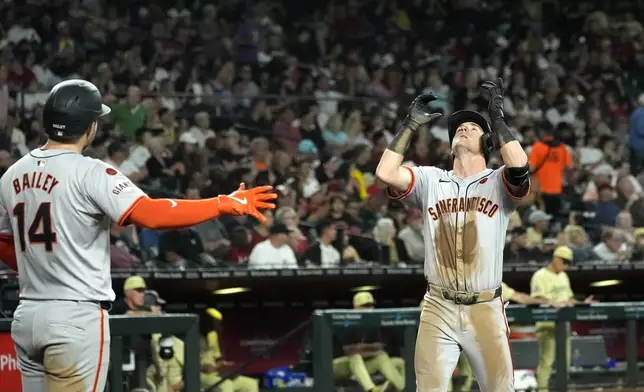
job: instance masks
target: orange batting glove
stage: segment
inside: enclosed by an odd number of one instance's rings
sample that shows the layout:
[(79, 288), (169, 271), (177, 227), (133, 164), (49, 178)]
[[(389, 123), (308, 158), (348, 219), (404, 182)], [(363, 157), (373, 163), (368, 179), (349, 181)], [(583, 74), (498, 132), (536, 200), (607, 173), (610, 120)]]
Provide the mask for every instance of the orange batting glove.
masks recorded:
[(241, 183), (238, 189), (229, 195), (221, 195), (217, 197), (219, 210), (221, 214), (233, 215), (237, 216), (246, 215), (250, 215), (262, 222), (266, 222), (267, 218), (260, 213), (258, 209), (276, 209), (275, 203), (267, 202), (277, 199), (278, 195), (272, 191), (273, 186), (261, 186), (246, 190), (245, 184)]

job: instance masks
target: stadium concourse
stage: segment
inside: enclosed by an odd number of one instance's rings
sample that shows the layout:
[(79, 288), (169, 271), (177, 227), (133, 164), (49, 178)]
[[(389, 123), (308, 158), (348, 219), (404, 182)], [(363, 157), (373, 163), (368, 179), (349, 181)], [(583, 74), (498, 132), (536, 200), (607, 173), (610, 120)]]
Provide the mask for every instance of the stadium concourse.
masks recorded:
[[(423, 264), (422, 213), (388, 197), (373, 175), (381, 155), (396, 132), (413, 97), (430, 90), (440, 98), (432, 106), (445, 114), (438, 123), (420, 129), (405, 159), (408, 165), (451, 167), (446, 115), (463, 108), (485, 112), (487, 105), (479, 87), (483, 81), (502, 77), (506, 82), (505, 119), (529, 155), (533, 174), (531, 192), (511, 218), (504, 257), (506, 266), (539, 265), (549, 261), (556, 246), (567, 245), (573, 250), (575, 263), (618, 265), (644, 260), (644, 44), (640, 2), (625, 0), (601, 2), (438, 0), (356, 0), (344, 3), (324, 0), (245, 1), (160, 1), (112, 2), (97, 0), (57, 1), (34, 0), (1, 3), (0, 48), (0, 175), (16, 160), (44, 142), (41, 122), (42, 104), (52, 86), (65, 79), (85, 78), (98, 86), (112, 110), (87, 153), (113, 165), (155, 197), (206, 198), (233, 191), (242, 181), (249, 186), (271, 184), (279, 191), (278, 208), (265, 225), (248, 218), (220, 218), (186, 230), (164, 232), (113, 225), (111, 229), (113, 269), (162, 269), (168, 273), (198, 268), (258, 269), (283, 268), (415, 267)], [(490, 167), (500, 166), (499, 155), (491, 157)], [(268, 248), (271, 239), (282, 246)]]

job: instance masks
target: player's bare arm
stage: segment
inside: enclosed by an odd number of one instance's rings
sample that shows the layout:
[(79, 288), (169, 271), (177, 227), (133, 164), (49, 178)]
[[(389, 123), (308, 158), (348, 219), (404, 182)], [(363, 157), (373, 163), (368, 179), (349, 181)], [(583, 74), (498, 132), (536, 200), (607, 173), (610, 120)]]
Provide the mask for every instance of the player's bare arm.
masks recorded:
[(409, 107), (407, 116), (404, 120), (402, 125), (383, 154), (376, 170), (376, 174), (377, 178), (395, 190), (402, 192), (406, 191), (410, 186), (412, 182), (412, 175), (409, 169), (402, 166), (403, 159), (406, 152), (414, 135), (420, 126), (431, 123), (440, 117), (441, 113), (431, 113), (431, 109), (428, 104), (438, 98), (431, 93), (421, 95), (416, 98)]
[(533, 297), (525, 293), (521, 292), (514, 292), (509, 300), (516, 303), (525, 305), (538, 304), (548, 304), (549, 302), (543, 298), (537, 297)]
[(529, 191), (530, 181), (530, 167), (527, 155), (515, 136), (504, 121), (503, 103), (504, 101), (504, 87), (502, 78), (498, 78), (496, 83), (489, 81), (484, 83), (482, 87), (489, 95), (489, 101), (488, 110), (490, 115), (492, 126), (492, 130), (497, 136), (501, 154), (505, 167), (503, 174), (504, 181), (507, 191), (512, 197), (519, 198), (526, 196)]

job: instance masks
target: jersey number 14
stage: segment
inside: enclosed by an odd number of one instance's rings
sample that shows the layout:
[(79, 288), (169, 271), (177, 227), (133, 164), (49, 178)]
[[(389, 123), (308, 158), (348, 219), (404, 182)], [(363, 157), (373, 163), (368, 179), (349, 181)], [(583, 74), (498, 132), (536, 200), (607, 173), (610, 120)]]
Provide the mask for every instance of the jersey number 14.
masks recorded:
[(42, 244), (47, 252), (51, 252), (56, 241), (56, 233), (53, 232), (51, 217), (51, 203), (47, 202), (43, 202), (39, 206), (33, 219), (26, 232), (25, 203), (17, 203), (13, 210), (13, 216), (17, 219), (19, 242), (22, 253), (27, 249), (27, 238), (30, 244)]

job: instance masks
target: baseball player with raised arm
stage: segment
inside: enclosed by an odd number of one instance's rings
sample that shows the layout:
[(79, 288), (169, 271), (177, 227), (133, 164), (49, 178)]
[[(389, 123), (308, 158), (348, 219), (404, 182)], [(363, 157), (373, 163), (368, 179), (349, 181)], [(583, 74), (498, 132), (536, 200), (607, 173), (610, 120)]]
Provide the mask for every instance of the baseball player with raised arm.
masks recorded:
[(14, 314), (12, 333), (22, 377), (23, 391), (99, 392), (105, 389), (109, 357), (110, 335), (107, 311), (115, 297), (111, 284), (110, 265), (110, 223), (115, 221), (122, 225), (132, 224), (153, 229), (168, 229), (189, 227), (221, 215), (251, 215), (261, 220), (265, 219), (257, 209), (273, 209), (276, 196), (268, 186), (246, 190), (243, 185), (231, 195), (199, 200), (152, 199), (115, 168), (101, 161), (82, 156), (83, 149), (91, 144), (97, 130), (97, 120), (111, 111), (103, 104), (100, 92), (92, 83), (82, 80), (70, 80), (57, 84), (49, 94), (43, 110), (43, 126), (50, 139), (46, 145), (32, 151), (10, 167), (0, 180), (0, 258), (19, 272), (20, 302)]
[[(499, 392), (513, 391), (513, 368), (501, 286), (504, 242), (509, 218), (517, 206), (517, 201), (529, 193), (529, 168), (527, 155), (504, 121), (503, 106), (504, 87), (500, 78), (497, 83), (487, 82), (482, 87), (489, 95), (489, 110), (492, 126), (477, 112), (464, 110), (453, 113), (448, 119), (449, 137), (454, 158), (453, 170), (447, 171), (432, 167), (407, 167), (401, 165), (411, 139), (420, 126), (432, 124), (441, 114), (433, 113), (428, 103), (438, 98), (432, 94), (419, 95), (412, 103), (402, 126), (382, 156), (375, 175), (388, 186), (391, 196), (405, 201), (424, 212), (425, 270), (428, 285), (421, 316), (415, 352), (415, 370), (418, 392), (445, 391), (462, 350), (469, 361), (482, 391)], [(494, 137), (498, 141), (505, 166), (495, 170), (487, 169), (486, 164), (495, 146)]]

